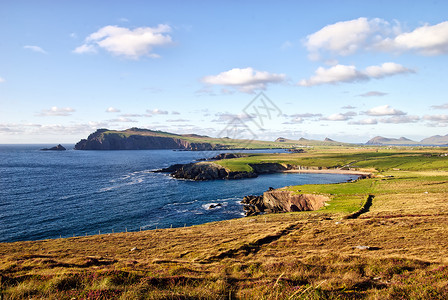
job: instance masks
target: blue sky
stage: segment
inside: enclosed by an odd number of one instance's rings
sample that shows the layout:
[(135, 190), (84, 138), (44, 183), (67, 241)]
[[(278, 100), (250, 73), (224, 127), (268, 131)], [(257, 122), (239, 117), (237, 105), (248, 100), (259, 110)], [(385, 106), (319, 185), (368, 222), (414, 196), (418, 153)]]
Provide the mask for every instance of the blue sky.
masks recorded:
[[(281, 136), (292, 139), (305, 138), (322, 139), (326, 137), (347, 142), (364, 142), (375, 136), (398, 137), (404, 136), (417, 140), (437, 134), (448, 135), (448, 89), (446, 76), (448, 47), (448, 1), (141, 1), (16, 1), (2, 0), (0, 6), (0, 143), (74, 143), (98, 128), (121, 129), (139, 127), (181, 133), (197, 133), (218, 137), (235, 117), (244, 123), (248, 131), (241, 130), (242, 136), (268, 140)], [(260, 126), (255, 110), (244, 110), (261, 91), (268, 98), (270, 105), (276, 109)]]

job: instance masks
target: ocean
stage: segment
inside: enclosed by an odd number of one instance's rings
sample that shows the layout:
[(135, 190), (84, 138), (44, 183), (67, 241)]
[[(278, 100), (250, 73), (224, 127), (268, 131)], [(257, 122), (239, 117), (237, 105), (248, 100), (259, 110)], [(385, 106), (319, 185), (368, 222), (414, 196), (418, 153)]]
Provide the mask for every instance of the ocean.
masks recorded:
[[(210, 222), (244, 217), (241, 201), (245, 195), (260, 195), (270, 187), (278, 188), (283, 186), (316, 183), (335, 183), (357, 178), (355, 175), (282, 173), (262, 175), (257, 178), (237, 180), (221, 180), (201, 182), (173, 179), (167, 174), (150, 172), (177, 163), (188, 163), (201, 158), (212, 157), (224, 151), (214, 151), (200, 152), (163, 150), (113, 151), (40, 151), (39, 149), (54, 145), (0, 145), (0, 242), (8, 242), (88, 235), (104, 233), (145, 230), (161, 228), (190, 226)], [(236, 151), (239, 152), (284, 152), (282, 150)], [(221, 205), (210, 209), (213, 204)]]

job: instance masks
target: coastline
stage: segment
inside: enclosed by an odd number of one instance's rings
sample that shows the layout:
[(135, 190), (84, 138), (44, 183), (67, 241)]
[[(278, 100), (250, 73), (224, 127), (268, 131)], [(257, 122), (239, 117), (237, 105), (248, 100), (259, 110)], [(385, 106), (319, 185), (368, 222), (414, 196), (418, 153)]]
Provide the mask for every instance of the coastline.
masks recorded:
[(374, 173), (370, 172), (353, 170), (335, 169), (299, 169), (301, 170), (298, 169), (294, 170), (288, 170), (280, 171), (280, 173), (310, 173), (331, 174), (342, 174), (351, 175), (370, 176)]

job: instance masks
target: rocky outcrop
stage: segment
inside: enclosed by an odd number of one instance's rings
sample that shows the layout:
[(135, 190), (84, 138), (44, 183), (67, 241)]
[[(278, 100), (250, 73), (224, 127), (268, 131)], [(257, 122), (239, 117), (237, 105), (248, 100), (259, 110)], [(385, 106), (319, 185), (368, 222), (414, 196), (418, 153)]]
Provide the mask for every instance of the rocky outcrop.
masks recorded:
[(291, 153), (305, 153), (307, 152), (303, 149), (299, 148), (300, 149), (288, 149), (287, 151)]
[(198, 181), (212, 180), (219, 179), (234, 179), (251, 178), (259, 176), (253, 172), (233, 172), (229, 171), (225, 168), (217, 164), (210, 162), (198, 162), (200, 163), (181, 164), (173, 165), (169, 167), (164, 169), (158, 170), (155, 172), (169, 172), (172, 177), (179, 179), (188, 179)]
[(87, 139), (83, 139), (75, 145), (75, 150), (138, 150), (161, 149), (179, 149), (197, 151), (226, 149), (226, 147), (221, 145), (215, 145), (205, 142), (191, 142), (179, 136), (163, 136), (163, 134), (149, 130), (143, 130), (134, 128), (122, 132), (110, 131), (107, 129), (99, 129), (94, 133), (91, 134)]
[(246, 196), (243, 200), (244, 208), (246, 216), (256, 215), (264, 213), (276, 213), (285, 212), (306, 211), (310, 211), (319, 209), (325, 205), (325, 202), (330, 200), (329, 198), (321, 195), (307, 194), (294, 194), (291, 191), (271, 189), (260, 196)]
[(46, 148), (40, 149), (43, 151), (64, 151), (67, 149), (60, 144), (57, 144), (59, 145), (50, 148)]

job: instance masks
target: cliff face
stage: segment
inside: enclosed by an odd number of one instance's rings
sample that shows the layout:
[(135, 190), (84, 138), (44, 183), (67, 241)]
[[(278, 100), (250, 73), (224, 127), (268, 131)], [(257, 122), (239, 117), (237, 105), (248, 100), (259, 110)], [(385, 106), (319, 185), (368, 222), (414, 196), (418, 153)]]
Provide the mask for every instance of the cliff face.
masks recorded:
[(305, 194), (294, 194), (290, 191), (276, 190), (270, 190), (259, 196), (247, 196), (243, 198), (244, 209), (247, 216), (256, 215), (262, 213), (276, 213), (285, 212), (306, 211), (310, 211), (319, 209), (325, 205), (325, 202), (330, 200), (329, 198), (321, 195)]
[(197, 150), (208, 150), (219, 149), (219, 146), (214, 146), (209, 143), (194, 143), (179, 138), (159, 136), (143, 135), (134, 134), (132, 135), (127, 135), (111, 132), (107, 132), (107, 129), (101, 129), (90, 135), (87, 139), (83, 139), (75, 145), (75, 150), (137, 150), (160, 149), (174, 149)]

